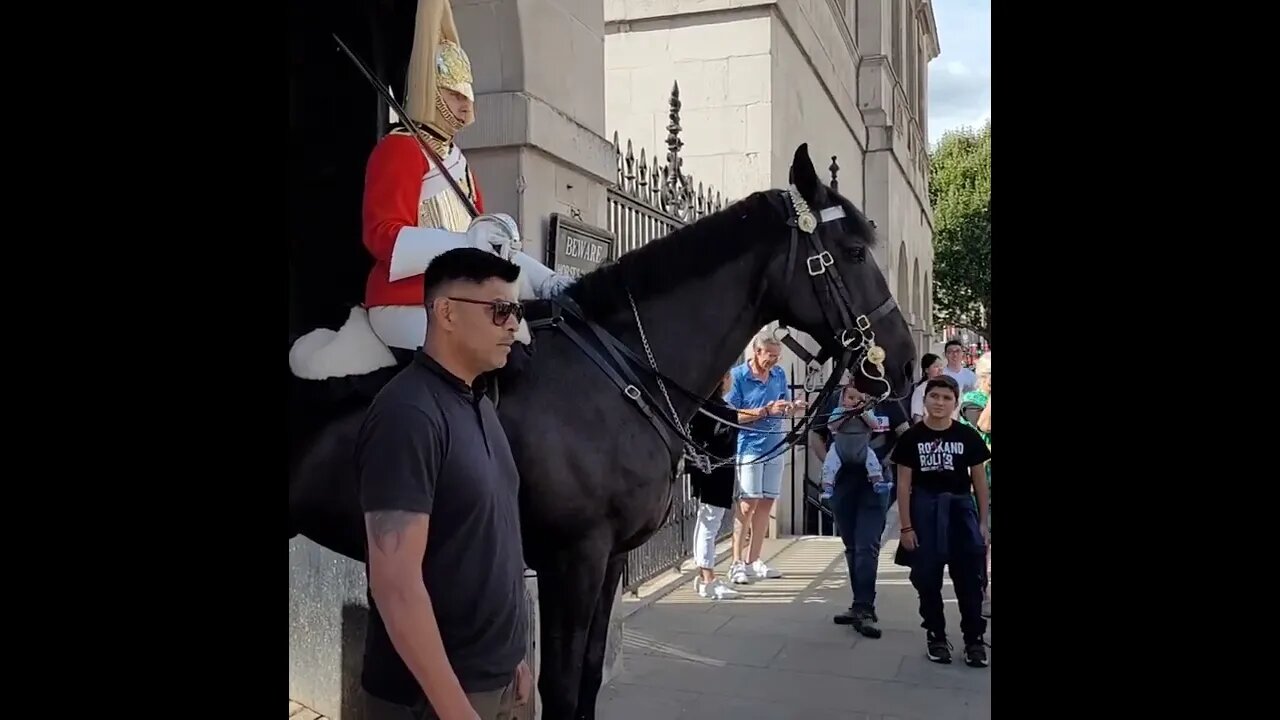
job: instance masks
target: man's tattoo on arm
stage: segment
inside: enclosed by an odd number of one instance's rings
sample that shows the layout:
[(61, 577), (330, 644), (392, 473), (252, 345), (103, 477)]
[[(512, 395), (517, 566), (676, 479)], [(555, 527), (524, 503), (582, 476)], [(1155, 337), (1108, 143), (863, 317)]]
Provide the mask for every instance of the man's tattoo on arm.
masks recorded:
[(417, 513), (402, 511), (380, 511), (369, 514), (369, 530), (376, 547), (385, 554), (393, 553), (400, 548), (403, 531), (421, 515)]

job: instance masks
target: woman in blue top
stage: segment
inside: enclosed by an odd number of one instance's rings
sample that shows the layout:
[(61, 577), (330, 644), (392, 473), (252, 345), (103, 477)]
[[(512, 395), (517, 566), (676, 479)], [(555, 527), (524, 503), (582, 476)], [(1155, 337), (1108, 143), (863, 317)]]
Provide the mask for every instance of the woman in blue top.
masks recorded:
[[(784, 418), (804, 409), (804, 402), (793, 403), (785, 372), (777, 364), (781, 354), (781, 344), (766, 329), (753, 338), (750, 359), (730, 370), (731, 386), (724, 399), (737, 413), (738, 423), (751, 429), (739, 431), (737, 446), (739, 500), (736, 507), (733, 541), (733, 563), (730, 569), (731, 582), (745, 584), (760, 578), (779, 578), (781, 574), (764, 563), (759, 557), (772, 504), (780, 494), (785, 451), (780, 445)], [(743, 541), (749, 527), (750, 547), (743, 547)]]

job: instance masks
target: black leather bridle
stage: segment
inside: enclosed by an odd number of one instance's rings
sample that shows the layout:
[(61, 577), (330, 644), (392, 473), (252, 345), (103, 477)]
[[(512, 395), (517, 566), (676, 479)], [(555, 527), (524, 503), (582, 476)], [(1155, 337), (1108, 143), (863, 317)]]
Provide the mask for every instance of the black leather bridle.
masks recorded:
[[(840, 361), (820, 393), (819, 399), (808, 408), (803, 422), (793, 429), (772, 449), (755, 462), (763, 462), (773, 457), (775, 452), (793, 445), (808, 431), (814, 420), (816, 411), (833, 391), (844, 371), (856, 365), (868, 378), (882, 382), (886, 390), (876, 401), (888, 396), (890, 388), (883, 371), (884, 351), (876, 344), (872, 324), (896, 308), (896, 301), (890, 296), (867, 315), (858, 314), (839, 272), (827, 272), (835, 263), (833, 255), (825, 247), (817, 232), (819, 225), (847, 218), (844, 208), (838, 205), (813, 213), (797, 189), (793, 186), (781, 193), (786, 221), (791, 233), (784, 278), (791, 279), (796, 271), (802, 238), (812, 253), (806, 257), (805, 268), (812, 281), (815, 297), (830, 331), (841, 350)], [(576, 302), (563, 293), (552, 299), (552, 318), (529, 323), (531, 331), (548, 327), (560, 329), (604, 373), (653, 425), (676, 460), (674, 470), (678, 470), (679, 461), (687, 458), (706, 471), (711, 469), (710, 457), (676, 418), (660, 410), (660, 402), (636, 374), (636, 366), (661, 384), (669, 384), (700, 407), (707, 399), (680, 386), (598, 324), (589, 320)], [(821, 365), (828, 356), (825, 350), (816, 358), (787, 334), (779, 340), (808, 363)], [(684, 442), (684, 453), (677, 453), (667, 429)], [(878, 375), (870, 375), (864, 368), (868, 362), (879, 370)], [(859, 247), (857, 262), (865, 262), (865, 248)], [(761, 294), (768, 289), (762, 283)]]

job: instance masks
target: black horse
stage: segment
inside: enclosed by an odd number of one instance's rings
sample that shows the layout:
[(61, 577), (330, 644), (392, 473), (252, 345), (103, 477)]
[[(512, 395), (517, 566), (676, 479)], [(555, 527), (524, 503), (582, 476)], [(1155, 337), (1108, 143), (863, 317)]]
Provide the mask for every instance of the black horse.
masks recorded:
[[(708, 398), (757, 330), (776, 320), (807, 333), (837, 358), (849, 347), (862, 348), (852, 369), (855, 385), (878, 397), (909, 388), (914, 345), (884, 278), (867, 251), (874, 237), (866, 218), (845, 199), (819, 181), (804, 144), (793, 161), (794, 191), (763, 191), (657, 240), (586, 276), (568, 289), (569, 305), (634, 353), (625, 361), (642, 381), (654, 413), (672, 413), (646, 359), (651, 355), (663, 377), (680, 423), (687, 426), (701, 398)], [(526, 561), (538, 573), (542, 639), (539, 687), (547, 718), (594, 718), (609, 618), (627, 552), (645, 542), (660, 526), (673, 501), (673, 470), (684, 444), (676, 427), (648, 419), (574, 339), (554, 327), (535, 331), (535, 350), (525, 370), (502, 385), (498, 410), (521, 473), (521, 509)], [(352, 445), (364, 411), (356, 407), (318, 431), (294, 460), (289, 481), (292, 529), (341, 554), (363, 561), (364, 525), (357, 497)]]

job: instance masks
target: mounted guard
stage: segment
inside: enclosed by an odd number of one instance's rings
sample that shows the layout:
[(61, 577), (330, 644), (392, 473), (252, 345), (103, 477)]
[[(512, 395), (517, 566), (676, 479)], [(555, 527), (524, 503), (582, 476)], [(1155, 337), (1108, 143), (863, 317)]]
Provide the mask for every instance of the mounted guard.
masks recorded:
[[(423, 299), (422, 275), (432, 259), (453, 248), (476, 247), (493, 252), (521, 267), (520, 291), (522, 300), (551, 297), (574, 280), (554, 272), (521, 250), (518, 226), (510, 216), (500, 213), (485, 214), (482, 189), (454, 137), (475, 120), (473, 81), (469, 58), (463, 50), (448, 0), (423, 0), (417, 5), (416, 24), (406, 83), (404, 114), (374, 148), (368, 160), (362, 209), (362, 242), (375, 261), (367, 280), (364, 305), (353, 308), (341, 330), (317, 329), (299, 338), (290, 349), (291, 374), (306, 380), (325, 380), (363, 375), (404, 364), (424, 340), (427, 320)], [(531, 341), (524, 322), (516, 339), (527, 346)]]

